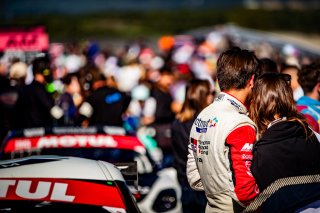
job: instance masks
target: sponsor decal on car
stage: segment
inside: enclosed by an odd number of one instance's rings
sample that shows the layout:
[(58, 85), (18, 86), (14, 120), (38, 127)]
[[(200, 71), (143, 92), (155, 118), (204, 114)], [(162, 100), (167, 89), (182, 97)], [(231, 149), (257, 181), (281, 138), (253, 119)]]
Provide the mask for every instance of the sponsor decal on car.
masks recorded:
[(88, 180), (58, 179), (50, 178), (0, 178), (0, 200), (36, 200), (54, 202), (66, 202), (71, 203), (104, 206), (108, 206), (118, 208), (125, 209), (125, 205), (121, 195), (117, 186), (113, 181), (108, 181), (100, 182)]
[(84, 134), (82, 135), (53, 135), (37, 137), (23, 138), (13, 138), (8, 141), (4, 149), (4, 153), (8, 153), (16, 151), (25, 151), (33, 149), (59, 148), (110, 148), (129, 149), (141, 152), (145, 152), (145, 148), (141, 142), (135, 137), (131, 136), (124, 136), (116, 135), (114, 136), (101, 134), (89, 135)]

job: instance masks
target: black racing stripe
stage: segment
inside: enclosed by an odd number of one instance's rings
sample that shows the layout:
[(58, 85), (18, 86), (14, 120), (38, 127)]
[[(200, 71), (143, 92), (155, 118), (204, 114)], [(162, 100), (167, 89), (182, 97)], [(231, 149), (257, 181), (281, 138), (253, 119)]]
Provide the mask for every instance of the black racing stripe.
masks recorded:
[(124, 182), (115, 180), (117, 181), (115, 181), (119, 188), (123, 193), (121, 193), (124, 199), (125, 204), (128, 213), (140, 213), (140, 211), (136, 203), (136, 202), (133, 197), (127, 186)]

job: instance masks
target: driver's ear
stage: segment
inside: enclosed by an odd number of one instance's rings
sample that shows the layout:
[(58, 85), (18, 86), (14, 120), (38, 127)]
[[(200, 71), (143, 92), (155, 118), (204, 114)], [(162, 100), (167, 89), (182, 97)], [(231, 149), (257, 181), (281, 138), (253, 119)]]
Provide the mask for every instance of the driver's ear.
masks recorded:
[(253, 88), (255, 79), (255, 75), (252, 75), (250, 79), (249, 80), (249, 87), (252, 88)]

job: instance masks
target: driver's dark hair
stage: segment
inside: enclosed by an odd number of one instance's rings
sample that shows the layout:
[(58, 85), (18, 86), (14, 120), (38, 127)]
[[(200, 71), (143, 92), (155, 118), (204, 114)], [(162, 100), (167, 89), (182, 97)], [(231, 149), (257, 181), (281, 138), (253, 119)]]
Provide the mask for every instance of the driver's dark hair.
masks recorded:
[(246, 86), (248, 81), (253, 75), (258, 76), (260, 75), (260, 71), (259, 60), (256, 56), (252, 51), (245, 50), (238, 47), (233, 47), (225, 51), (219, 56), (217, 63), (217, 77), (218, 81), (221, 91), (224, 91), (232, 89), (242, 89)]

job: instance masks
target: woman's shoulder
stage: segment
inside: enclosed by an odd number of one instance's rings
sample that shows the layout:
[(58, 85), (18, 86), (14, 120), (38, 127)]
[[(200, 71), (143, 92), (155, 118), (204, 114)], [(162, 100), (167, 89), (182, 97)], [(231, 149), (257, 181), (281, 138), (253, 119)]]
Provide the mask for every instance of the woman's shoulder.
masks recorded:
[[(279, 142), (285, 143), (284, 142), (288, 141), (288, 142), (295, 138), (298, 140), (305, 140), (306, 136), (306, 130), (302, 124), (300, 122), (296, 121), (292, 121), (284, 120), (285, 121), (278, 122), (272, 125), (266, 130), (257, 143), (262, 144), (271, 144)], [(307, 134), (310, 135), (310, 133), (307, 128)]]

